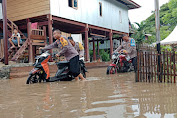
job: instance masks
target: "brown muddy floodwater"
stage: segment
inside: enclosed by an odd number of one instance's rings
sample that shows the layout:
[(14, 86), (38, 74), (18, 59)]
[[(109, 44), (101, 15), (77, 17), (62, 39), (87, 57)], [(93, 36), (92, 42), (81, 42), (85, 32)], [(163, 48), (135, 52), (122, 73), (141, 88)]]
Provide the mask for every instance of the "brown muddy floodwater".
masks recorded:
[(176, 84), (156, 83), (134, 83), (134, 73), (125, 73), (113, 75), (106, 75), (106, 68), (102, 68), (100, 69), (90, 69), (88, 74), (87, 81), (79, 82), (64, 82), (44, 83), (29, 85), (25, 84), (27, 78), (16, 78), (8, 80), (0, 80), (0, 118), (135, 118), (133, 117), (140, 118), (177, 118), (177, 88)]

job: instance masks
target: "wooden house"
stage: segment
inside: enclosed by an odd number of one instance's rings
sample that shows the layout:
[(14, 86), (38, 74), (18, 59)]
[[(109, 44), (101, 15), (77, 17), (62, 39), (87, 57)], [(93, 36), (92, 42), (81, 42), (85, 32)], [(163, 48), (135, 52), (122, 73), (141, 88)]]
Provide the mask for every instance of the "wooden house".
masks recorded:
[[(5, 10), (3, 11), (7, 16), (8, 21), (17, 26), (19, 30), (24, 33), (28, 33), (26, 44), (22, 50), (23, 45), (20, 50), (13, 59), (18, 59), (19, 55), (22, 55), (24, 50), (28, 47), (31, 52), (35, 46), (40, 43), (34, 43), (30, 40), (36, 38), (39, 40), (44, 40), (44, 45), (46, 42), (43, 38), (49, 38), (49, 44), (53, 43), (52, 32), (53, 29), (59, 29), (63, 32), (74, 34), (82, 34), (85, 50), (85, 58), (88, 62), (89, 56), (88, 37), (97, 36), (102, 36), (107, 37), (110, 43), (110, 53), (114, 52), (113, 51), (113, 47), (112, 34), (128, 34), (129, 32), (128, 10), (133, 9), (141, 7), (131, 0), (2, 0), (7, 4), (2, 4), (6, 7), (7, 13)], [(31, 29), (31, 24), (36, 23), (38, 27), (35, 31), (41, 36), (36, 36)], [(32, 53), (29, 58), (31, 62), (34, 56)], [(94, 44), (95, 41), (93, 41), (93, 49), (95, 49)], [(2, 29), (2, 23), (1, 26)]]

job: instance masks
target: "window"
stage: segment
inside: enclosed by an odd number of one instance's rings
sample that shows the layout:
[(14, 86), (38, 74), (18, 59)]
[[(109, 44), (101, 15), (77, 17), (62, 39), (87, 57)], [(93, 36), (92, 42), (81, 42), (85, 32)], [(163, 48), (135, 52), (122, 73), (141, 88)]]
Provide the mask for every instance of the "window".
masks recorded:
[(78, 8), (78, 0), (68, 0), (68, 6), (73, 8), (76, 9)]
[(77, 4), (78, 4), (77, 0), (72, 0), (74, 1), (73, 5), (74, 3), (74, 8), (77, 8)]
[(122, 22), (122, 15), (120, 10), (119, 12), (119, 20), (121, 24)]
[(68, 3), (69, 7), (72, 7), (72, 0), (68, 0), (69, 5)]
[(99, 2), (99, 13), (101, 17), (102, 15), (102, 4), (103, 3)]

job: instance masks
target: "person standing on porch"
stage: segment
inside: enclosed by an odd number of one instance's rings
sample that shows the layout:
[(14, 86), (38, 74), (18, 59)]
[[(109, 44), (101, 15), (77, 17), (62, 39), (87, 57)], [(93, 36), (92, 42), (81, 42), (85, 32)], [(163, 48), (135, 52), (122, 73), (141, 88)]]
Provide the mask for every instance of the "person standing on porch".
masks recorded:
[(53, 37), (58, 40), (55, 41), (55, 42), (45, 47), (41, 47), (38, 49), (49, 50), (53, 48), (58, 48), (59, 50), (59, 52), (55, 55), (58, 57), (62, 55), (64, 55), (65, 56), (67, 61), (69, 61), (69, 68), (71, 73), (75, 78), (76, 81), (80, 79), (79, 78), (82, 80), (86, 80), (85, 79), (81, 73), (80, 72), (79, 59), (79, 55), (78, 53), (72, 45), (67, 38), (61, 36), (61, 31), (59, 30), (55, 30), (53, 33)]
[(124, 34), (123, 36), (123, 40), (122, 44), (113, 52), (119, 52), (123, 51), (125, 53), (130, 56), (130, 58), (132, 61), (132, 63), (134, 67), (134, 71), (136, 71), (137, 61), (136, 63), (137, 59), (137, 54), (135, 41), (132, 37), (131, 39), (127, 34)]
[(13, 32), (12, 36), (8, 39), (10, 43), (12, 46), (11, 45), (10, 49), (16, 48), (15, 47), (16, 44), (19, 48), (20, 46), (20, 45), (22, 42), (21, 38), (20, 33), (18, 33), (17, 29), (14, 29)]

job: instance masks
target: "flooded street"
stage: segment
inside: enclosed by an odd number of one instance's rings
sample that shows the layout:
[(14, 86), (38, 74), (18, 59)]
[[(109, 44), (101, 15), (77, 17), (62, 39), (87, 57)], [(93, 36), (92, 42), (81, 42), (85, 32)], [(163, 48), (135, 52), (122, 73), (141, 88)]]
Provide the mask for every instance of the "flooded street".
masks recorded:
[(157, 83), (134, 83), (134, 73), (125, 73), (113, 75), (106, 75), (106, 68), (101, 68), (99, 69), (90, 69), (87, 75), (87, 81), (79, 82), (65, 82), (43, 83), (30, 85), (26, 85), (26, 78), (16, 78), (9, 80), (0, 80), (0, 117), (3, 118), (135, 118), (177, 118), (177, 87), (175, 84)]

